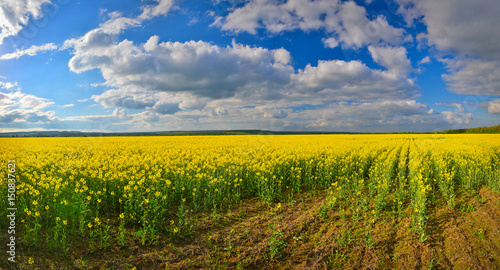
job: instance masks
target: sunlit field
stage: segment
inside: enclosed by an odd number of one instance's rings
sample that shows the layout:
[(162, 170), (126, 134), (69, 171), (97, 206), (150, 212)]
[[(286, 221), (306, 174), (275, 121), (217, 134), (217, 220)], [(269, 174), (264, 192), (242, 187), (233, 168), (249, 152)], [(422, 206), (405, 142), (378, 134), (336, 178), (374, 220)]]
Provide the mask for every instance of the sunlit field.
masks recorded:
[[(157, 251), (166, 246), (184, 246), (202, 240), (207, 251), (196, 255), (205, 258), (192, 260), (199, 264), (178, 264), (178, 268), (227, 266), (237, 268), (231, 261), (236, 257), (241, 267), (265, 267), (264, 261), (272, 261), (271, 268), (286, 268), (286, 262), (301, 243), (328, 243), (327, 255), (317, 267), (356, 266), (357, 250), (365, 257), (384, 243), (380, 230), (385, 226), (398, 227), (417, 245), (446, 241), (435, 236), (436, 223), (432, 221), (432, 213), (440, 212), (466, 214), (480, 208), (468, 199), (497, 198), (500, 191), (500, 135), (430, 135), (276, 135), (58, 138), (0, 138), (3, 172), (7, 174), (9, 160), (15, 160), (16, 220), (17, 251), (22, 265), (84, 268), (102, 266), (107, 262), (93, 263), (99, 253), (113, 253), (128, 259), (131, 247)], [(258, 216), (269, 219), (258, 241), (262, 247), (256, 257), (245, 257), (237, 243), (252, 235), (252, 231), (220, 231), (251, 218), (239, 210), (250, 205), (260, 205)], [(310, 236), (302, 235), (300, 229), (286, 227), (287, 215), (293, 215), (292, 209), (308, 209), (308, 201), (303, 198), (312, 198), (309, 204), (314, 205), (313, 220), (322, 224), (310, 229)], [(177, 262), (164, 256), (149, 268), (164, 268)], [(385, 266), (399, 266), (394, 249), (387, 259), (380, 259)], [(1, 200), (7, 202), (8, 185), (7, 178), (1, 177)], [(226, 235), (214, 243), (211, 231)], [(431, 262), (446, 266), (438, 253)], [(9, 227), (9, 219), (1, 218), (1, 228)], [(1, 208), (3, 218), (10, 214), (6, 207)], [(487, 231), (477, 231), (478, 237), (486, 235)], [(431, 260), (424, 257), (420, 266)], [(457, 266), (448, 258), (449, 265)], [(130, 265), (141, 265), (134, 260)]]

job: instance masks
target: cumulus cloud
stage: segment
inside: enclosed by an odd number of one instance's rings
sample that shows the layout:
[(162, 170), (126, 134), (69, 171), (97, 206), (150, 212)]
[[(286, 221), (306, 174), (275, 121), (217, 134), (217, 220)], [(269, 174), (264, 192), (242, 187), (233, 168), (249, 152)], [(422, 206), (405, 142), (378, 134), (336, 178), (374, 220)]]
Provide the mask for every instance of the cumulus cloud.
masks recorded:
[[(413, 100), (387, 100), (385, 101), (355, 102), (337, 102), (316, 108), (297, 111), (287, 115), (291, 119), (287, 125), (293, 129), (337, 131), (358, 131), (381, 132), (387, 132), (399, 130), (418, 131), (427, 131), (437, 126), (444, 127), (451, 127), (456, 124), (456, 119), (452, 117), (448, 120), (446, 116), (429, 109), (426, 105)], [(299, 119), (312, 119), (308, 121), (299, 121)]]
[[(215, 120), (234, 128), (240, 125), (260, 127), (258, 122), (281, 123), (288, 128), (305, 128), (311, 121), (298, 120), (308, 117), (306, 112), (294, 112), (291, 106), (325, 106), (336, 110), (333, 118), (326, 117), (317, 125), (328, 130), (332, 121), (339, 121), (350, 114), (362, 123), (372, 121), (385, 122), (409, 120), (414, 121), (425, 121), (426, 117), (437, 118), (436, 114), (413, 99), (418, 97), (418, 87), (407, 75), (413, 71), (405, 48), (382, 45), (382, 43), (398, 44), (405, 41), (404, 31), (390, 26), (382, 15), (371, 20), (367, 18), (366, 10), (353, 2), (337, 3), (333, 1), (289, 1), (282, 4), (264, 1), (255, 1), (241, 6), (251, 8), (255, 5), (264, 5), (269, 11), (263, 10), (269, 20), (260, 18), (254, 28), (245, 26), (230, 31), (256, 31), (261, 28), (274, 33), (296, 29), (307, 31), (322, 29), (330, 34), (323, 42), (329, 46), (359, 46), (370, 44), (370, 52), (375, 61), (387, 69), (373, 69), (358, 61), (343, 61), (339, 60), (319, 61), (315, 66), (310, 64), (302, 69), (294, 70), (290, 52), (283, 48), (269, 49), (238, 44), (234, 41), (229, 46), (218, 46), (205, 41), (161, 42), (161, 37), (154, 35), (140, 45), (128, 40), (118, 40), (118, 35), (126, 29), (140, 25), (145, 18), (124, 18), (118, 13), (110, 15), (110, 19), (81, 37), (68, 40), (63, 47), (71, 49), (72, 56), (68, 65), (73, 72), (79, 73), (94, 69), (99, 70), (105, 81), (102, 85), (110, 88), (101, 94), (92, 96), (93, 100), (106, 108), (115, 108), (114, 117), (125, 114), (126, 110), (144, 110), (139, 113), (126, 115), (127, 123), (143, 127), (163, 129), (182, 125), (183, 129), (190, 129), (189, 123), (197, 123), (191, 128), (214, 127)], [(275, 15), (280, 9), (293, 10), (278, 20)], [(226, 22), (237, 24), (230, 16), (219, 19), (220, 27)], [(306, 110), (311, 116), (318, 113), (314, 110)], [(312, 5), (307, 9), (301, 9), (299, 5)], [(153, 12), (143, 10), (143, 14), (157, 14)], [(327, 7), (335, 7), (330, 15)], [(360, 12), (361, 16), (351, 17)]]
[(334, 60), (330, 61), (319, 61), (316, 67), (308, 65), (302, 70), (292, 76), (295, 86), (299, 92), (309, 95), (315, 92), (324, 92), (329, 100), (370, 100), (401, 99), (415, 97), (419, 94), (416, 91), (418, 88), (411, 79), (405, 77), (389, 71), (383, 71), (369, 68), (364, 64), (358, 61), (353, 61), (347, 62), (339, 60)]
[(431, 60), (429, 56), (425, 56), (423, 59), (418, 62), (418, 64), (426, 64), (431, 62)]
[(322, 41), (325, 47), (328, 48), (336, 48), (339, 44), (339, 43), (337, 39), (333, 37), (328, 37), (330, 38), (323, 38)]
[(373, 60), (380, 65), (383, 66), (389, 70), (398, 74), (407, 74), (414, 70), (413, 69), (411, 63), (407, 57), (407, 52), (406, 48), (402, 47), (391, 47), (385, 46), (381, 47), (369, 45), (368, 48)]
[(391, 121), (395, 118), (400, 117), (408, 117), (414, 115), (426, 115), (428, 110), (426, 105), (419, 103), (414, 100), (389, 100), (385, 101), (365, 102), (352, 102), (354, 103), (343, 102), (337, 103), (330, 106), (324, 111), (323, 120), (334, 120), (343, 117), (353, 117), (361, 120), (372, 121)]
[(500, 114), (500, 99), (494, 99), (494, 100), (487, 102), (486, 102), (483, 104), (482, 105), (487, 107), (488, 111), (488, 113), (495, 114)]
[(449, 74), (443, 74), (442, 77), (448, 84), (450, 91), (458, 94), (469, 95), (500, 95), (500, 62), (496, 61), (481, 60), (475, 59), (441, 59), (449, 71)]
[[(145, 44), (137, 46), (127, 40), (96, 49), (79, 50), (79, 45), (75, 46), (74, 55), (69, 64), (71, 69), (76, 72), (81, 72), (95, 68), (99, 69), (106, 81), (105, 85), (115, 88), (91, 97), (106, 108), (118, 107), (134, 109), (142, 109), (153, 108), (161, 99), (167, 103), (176, 103), (179, 110), (202, 110), (210, 100), (232, 100), (233, 102), (262, 104), (284, 100), (290, 102), (308, 102), (315, 103), (336, 100), (371, 100), (412, 98), (418, 96), (417, 87), (412, 80), (391, 70), (384, 71), (370, 68), (358, 61), (347, 62), (338, 60), (326, 61), (319, 61), (317, 66), (308, 65), (303, 69), (295, 71), (290, 64), (291, 60), (289, 52), (284, 49), (271, 50), (259, 47), (246, 46), (233, 42), (232, 46), (222, 47), (201, 41), (157, 43), (159, 37), (153, 36)], [(171, 96), (161, 96), (157, 93), (165, 93)]]
[(448, 89), (452, 92), (465, 95), (500, 95), (500, 89), (500, 33), (500, 29), (497, 25), (500, 8), (500, 2), (493, 0), (480, 0), (476, 1), (458, 0), (443, 0), (439, 1), (427, 0), (398, 0), (399, 5), (399, 11), (410, 25), (416, 20), (423, 22), (427, 27), (427, 32), (419, 34), (419, 40), (424, 41), (429, 45), (435, 47), (441, 55), (448, 55), (453, 57), (440, 60), (445, 64), (449, 73), (442, 76), (448, 85)]
[(0, 6), (0, 45), (3, 44), (3, 40), (7, 37), (17, 35), (28, 23), (31, 18), (38, 19), (43, 16), (42, 7), (43, 4), (50, 4), (50, 0), (3, 0)]
[(165, 91), (169, 92), (186, 91), (201, 97), (219, 98), (233, 96), (236, 92), (255, 91), (259, 89), (266, 92), (289, 82), (291, 66), (287, 65), (290, 60), (290, 54), (285, 49), (270, 50), (259, 47), (255, 48), (234, 43), (227, 47), (219, 47), (203, 41), (175, 42), (169, 42), (152, 45), (157, 39), (154, 35), (143, 47), (134, 45), (129, 41), (125, 40), (119, 43), (93, 49), (93, 45), (88, 45), (82, 40), (82, 44), (75, 44), (74, 54), (69, 63), (70, 69), (77, 73), (96, 68), (100, 69), (106, 81), (107, 85), (115, 87), (148, 91)]
[(39, 46), (34, 45), (27, 49), (23, 50), (19, 50), (19, 49), (12, 53), (8, 53), (0, 56), (1, 61), (2, 60), (15, 59), (21, 58), (19, 57), (26, 55), (32, 56), (36, 55), (41, 52), (51, 51), (52, 50), (56, 50), (57, 46), (53, 43), (50, 43)]
[(132, 109), (145, 109), (154, 106), (156, 102), (155, 98), (151, 95), (146, 93), (131, 91), (129, 92), (117, 89), (111, 89), (99, 95), (93, 95), (92, 98), (95, 101), (99, 103), (105, 108), (113, 108), (118, 107)]
[(0, 88), (3, 89), (11, 89), (18, 86), (18, 83), (17, 82), (11, 83), (13, 82), (1, 82), (0, 80)]
[[(68, 49), (72, 48), (76, 51), (80, 51), (91, 50), (106, 47), (113, 44), (116, 40), (117, 35), (130, 28), (141, 26), (144, 21), (149, 20), (157, 16), (166, 15), (173, 5), (173, 0), (154, 0), (159, 3), (156, 5), (147, 5), (139, 7), (143, 10), (141, 15), (136, 18), (123, 17), (120, 12), (112, 12), (108, 14), (110, 18), (99, 26), (100, 27), (90, 31), (82, 37), (70, 39), (65, 41), (61, 49)], [(154, 46), (154, 41), (158, 42), (159, 37), (155, 36), (150, 41), (150, 43), (145, 45), (146, 50), (152, 46)]]
[(473, 116), (473, 114), (471, 113), (463, 113), (456, 111), (444, 111), (440, 113), (444, 115), (445, 115), (447, 120), (451, 123), (460, 124), (466, 124), (470, 122)]
[(400, 11), (408, 21), (412, 21), (417, 18), (423, 18), (421, 19), (427, 26), (427, 38), (431, 44), (436, 46), (439, 50), (449, 51), (455, 54), (464, 56), (485, 57), (500, 59), (498, 52), (500, 49), (500, 30), (496, 24), (500, 10), (500, 2), (493, 0), (480, 0), (476, 1), (460, 0), (444, 0), (440, 1), (428, 0), (397, 0), (400, 4)]
[(53, 111), (44, 111), (45, 108), (55, 103), (43, 98), (32, 95), (23, 93), (18, 88), (10, 92), (0, 92), (0, 122), (4, 124), (9, 124), (15, 122), (35, 123), (36, 122), (48, 122), (57, 121), (58, 119)]
[(152, 111), (153, 111), (159, 114), (174, 114), (178, 111), (180, 110), (179, 105), (180, 104), (174, 103), (170, 103), (162, 101), (159, 102), (158, 102), (152, 107)]
[(383, 42), (396, 45), (411, 40), (411, 36), (405, 36), (405, 30), (390, 26), (382, 14), (372, 20), (368, 19), (366, 9), (351, 1), (345, 2), (325, 0), (316, 1), (304, 0), (287, 1), (283, 2), (267, 0), (255, 0), (247, 3), (243, 6), (233, 10), (225, 17), (216, 17), (213, 26), (218, 26), (223, 30), (235, 32), (247, 32), (251, 34), (257, 34), (259, 29), (264, 29), (268, 32), (276, 34), (285, 31), (291, 31), (299, 29), (303, 31), (321, 30), (333, 36), (323, 39), (325, 47), (336, 47), (340, 41), (346, 46), (358, 48), (367, 44), (376, 44)]
[(167, 14), (170, 9), (172, 8), (174, 0), (155, 0), (154, 1), (159, 3), (155, 5), (148, 5), (141, 7), (143, 11), (139, 17), (139, 18), (144, 20), (151, 19), (154, 17), (163, 15)]

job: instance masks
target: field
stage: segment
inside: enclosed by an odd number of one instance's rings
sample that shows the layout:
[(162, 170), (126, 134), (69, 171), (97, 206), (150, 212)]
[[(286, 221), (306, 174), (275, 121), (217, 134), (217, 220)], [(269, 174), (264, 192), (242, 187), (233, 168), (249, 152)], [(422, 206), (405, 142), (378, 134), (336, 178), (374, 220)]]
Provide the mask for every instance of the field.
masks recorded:
[[(2, 247), (0, 267), (52, 269), (179, 269), (205, 268), (210, 269), (369, 268), (409, 269), (500, 268), (500, 135), (433, 135), (278, 135), (52, 138), (1, 138), (0, 158), (4, 174), (12, 173), (16, 178), (16, 263), (8, 263), (5, 248), (8, 242), (9, 212), (7, 204), (1, 209)], [(7, 202), (9, 185), (6, 177), (2, 177), (0, 191), (2, 202)]]

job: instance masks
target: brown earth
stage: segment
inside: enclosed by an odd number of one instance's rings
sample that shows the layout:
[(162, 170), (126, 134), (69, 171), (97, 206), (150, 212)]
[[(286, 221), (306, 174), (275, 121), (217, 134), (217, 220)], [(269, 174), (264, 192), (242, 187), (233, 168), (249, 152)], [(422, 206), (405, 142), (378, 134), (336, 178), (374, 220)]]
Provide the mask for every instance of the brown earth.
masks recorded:
[[(371, 210), (361, 210), (357, 219), (355, 211), (363, 208), (359, 201), (342, 201), (333, 208), (327, 207), (324, 196), (311, 193), (300, 194), (287, 202), (282, 203), (280, 208), (275, 204), (265, 204), (256, 199), (249, 199), (230, 209), (215, 214), (201, 213), (193, 215), (194, 224), (192, 236), (175, 240), (164, 236), (156, 246), (143, 246), (138, 239), (124, 247), (115, 246), (90, 252), (86, 242), (74, 242), (68, 255), (30, 248), (19, 247), (20, 261), (15, 266), (22, 269), (135, 269), (214, 269), (500, 269), (500, 196), (484, 187), (477, 194), (459, 194), (455, 208), (450, 209), (445, 202), (439, 200), (429, 207), (429, 217), (426, 228), (427, 240), (422, 244), (412, 224), (411, 211), (408, 207), (400, 216), (390, 208), (375, 219)], [(275, 248), (277, 256), (271, 258), (270, 242), (273, 238), (279, 242), (285, 243), (287, 247)], [(28, 264), (29, 256), (36, 260), (32, 266)], [(4, 261), (0, 266), (7, 269)]]

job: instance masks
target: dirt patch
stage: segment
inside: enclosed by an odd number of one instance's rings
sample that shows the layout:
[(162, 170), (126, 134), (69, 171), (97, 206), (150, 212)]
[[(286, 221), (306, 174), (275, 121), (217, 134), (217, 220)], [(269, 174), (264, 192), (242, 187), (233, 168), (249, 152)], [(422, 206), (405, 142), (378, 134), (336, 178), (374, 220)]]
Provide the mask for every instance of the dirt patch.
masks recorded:
[(401, 216), (389, 211), (374, 219), (370, 205), (364, 214), (356, 216), (357, 202), (344, 201), (332, 208), (327, 207), (324, 196), (307, 193), (296, 195), (291, 201), (278, 204), (267, 204), (255, 199), (246, 200), (231, 209), (212, 213), (199, 213), (192, 216), (195, 225), (191, 236), (174, 240), (167, 236), (162, 236), (157, 246), (141, 245), (139, 239), (123, 247), (114, 246), (90, 252), (85, 241), (75, 243), (68, 255), (19, 246), (19, 252), (24, 254), (19, 265), (26, 269), (31, 268), (26, 259), (30, 257), (36, 258), (35, 268), (44, 269), (134, 269), (253, 269), (453, 269), (500, 269), (500, 196), (485, 187), (475, 194), (461, 194), (456, 207), (451, 209), (443, 202), (439, 201), (429, 208), (429, 217), (426, 229), (428, 240), (422, 243), (413, 228), (411, 210), (409, 206)]

